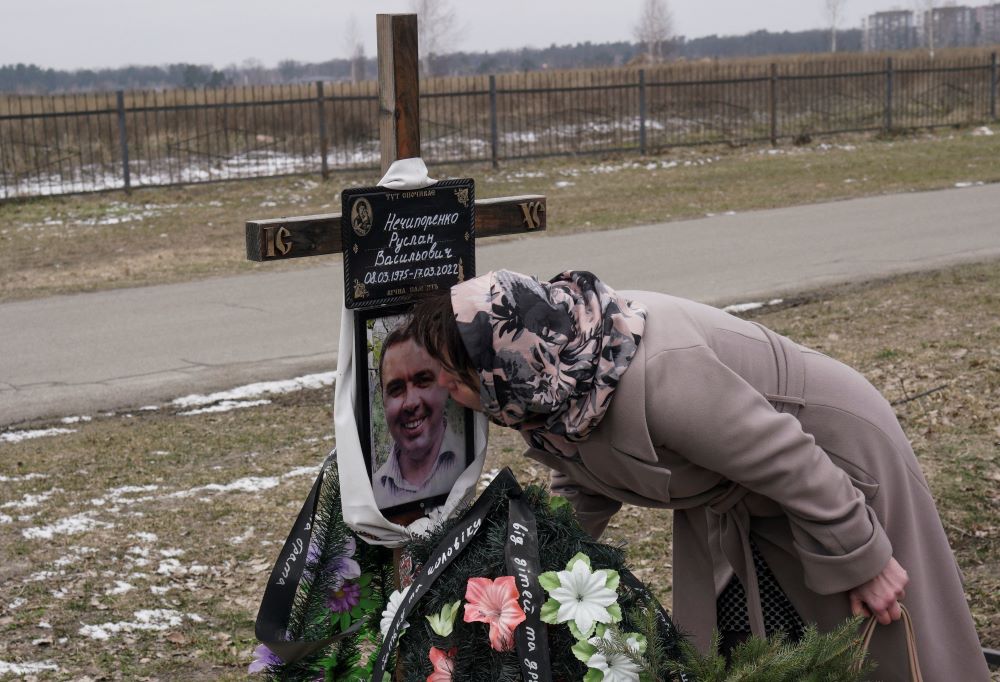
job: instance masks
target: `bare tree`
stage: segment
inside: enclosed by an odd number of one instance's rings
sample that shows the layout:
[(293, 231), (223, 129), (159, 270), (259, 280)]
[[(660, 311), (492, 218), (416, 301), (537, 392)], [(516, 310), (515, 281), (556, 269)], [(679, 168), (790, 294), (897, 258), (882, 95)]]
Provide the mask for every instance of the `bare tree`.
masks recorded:
[(418, 16), (418, 39), (421, 58), (421, 65), (426, 76), (434, 75), (435, 71), (434, 67), (437, 59), (449, 45), (457, 41), (458, 27), (455, 12), (451, 5), (450, 0), (411, 0), (411, 8)]
[(830, 29), (830, 51), (835, 53), (837, 50), (837, 32), (843, 9), (846, 0), (824, 0), (824, 5), (825, 13)]
[(357, 83), (365, 79), (365, 52), (363, 42), (361, 38), (356, 17), (352, 12), (349, 17), (345, 27), (345, 42), (350, 52), (350, 56), (351, 76), (352, 82)]
[(651, 62), (659, 61), (666, 56), (668, 49), (668, 40), (673, 36), (673, 19), (666, 0), (644, 0), (638, 21), (634, 28), (634, 36), (638, 42), (645, 45), (648, 58)]
[(935, 37), (934, 33), (935, 23), (935, 8), (938, 3), (934, 0), (914, 0), (918, 16), (922, 19), (923, 31), (923, 40), (929, 52), (929, 57), (933, 60), (935, 52)]

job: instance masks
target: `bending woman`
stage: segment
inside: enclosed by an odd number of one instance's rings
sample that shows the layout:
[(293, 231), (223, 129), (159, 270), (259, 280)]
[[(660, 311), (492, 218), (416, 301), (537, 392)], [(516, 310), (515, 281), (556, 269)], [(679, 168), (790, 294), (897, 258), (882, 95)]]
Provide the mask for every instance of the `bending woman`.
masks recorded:
[(899, 602), (903, 599), (914, 618), (922, 671), (927, 680), (989, 680), (989, 675), (963, 592), (960, 575), (924, 477), (890, 406), (861, 375), (839, 362), (798, 345), (761, 326), (698, 303), (658, 293), (613, 291), (589, 272), (565, 272), (547, 283), (503, 270), (464, 282), (418, 306), (411, 323), (417, 339), (445, 367), (438, 379), (458, 403), (486, 413), (494, 423), (519, 430), (528, 444), (526, 455), (552, 468), (552, 490), (570, 499), (584, 528), (597, 538), (622, 504), (673, 509), (673, 619), (705, 650), (716, 627), (728, 640), (783, 631), (795, 638), (805, 621), (829, 631), (852, 614), (875, 614), (882, 624), (870, 648), (878, 680), (909, 680)]

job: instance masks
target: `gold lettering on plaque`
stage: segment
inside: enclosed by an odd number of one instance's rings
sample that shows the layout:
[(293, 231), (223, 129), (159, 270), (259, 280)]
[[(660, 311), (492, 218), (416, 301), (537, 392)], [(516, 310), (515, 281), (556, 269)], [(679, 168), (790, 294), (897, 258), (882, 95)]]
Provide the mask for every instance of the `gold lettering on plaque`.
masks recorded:
[(542, 217), (538, 214), (545, 212), (545, 205), (541, 202), (524, 202), (519, 205), (523, 214), (523, 219), (525, 226), (528, 230), (534, 230), (541, 226)]
[(282, 256), (287, 255), (292, 249), (292, 242), (286, 241), (291, 235), (290, 231), (284, 226), (276, 228), (272, 227), (264, 228), (264, 235), (266, 246), (266, 257), (277, 257), (278, 253)]

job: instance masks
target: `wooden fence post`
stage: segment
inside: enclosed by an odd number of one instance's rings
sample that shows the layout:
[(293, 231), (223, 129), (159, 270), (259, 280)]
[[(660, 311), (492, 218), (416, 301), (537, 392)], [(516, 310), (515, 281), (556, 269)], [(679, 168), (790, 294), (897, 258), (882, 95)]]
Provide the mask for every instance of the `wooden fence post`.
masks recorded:
[(773, 146), (777, 146), (778, 140), (777, 100), (778, 94), (777, 84), (778, 82), (777, 67), (776, 63), (771, 63), (770, 68), (770, 83), (769, 106), (770, 128), (770, 141)]
[(490, 121), (491, 131), (491, 162), (494, 169), (498, 168), (498, 128), (497, 105), (497, 98), (496, 79), (495, 75), (489, 75), (489, 82)]
[(892, 113), (893, 105), (893, 67), (892, 58), (888, 57), (886, 61), (885, 101), (884, 122), (884, 133), (890, 133), (893, 126), (893, 117)]
[(995, 121), (997, 117), (998, 64), (997, 52), (993, 52), (991, 55), (991, 74), (990, 107), (990, 118)]
[(127, 134), (124, 101), (124, 93), (121, 89), (116, 92), (120, 149), (122, 161), (124, 188), (127, 193), (131, 190), (128, 143)]
[(316, 81), (317, 95), (318, 123), (319, 140), (321, 160), (321, 174), (323, 179), (329, 178), (329, 171), (327, 153), (328, 143), (325, 117), (324, 90), (323, 81)]
[(639, 69), (639, 115), (640, 121), (639, 138), (640, 154), (645, 155), (647, 151), (647, 130), (646, 126), (647, 112), (646, 84), (645, 73), (645, 69)]

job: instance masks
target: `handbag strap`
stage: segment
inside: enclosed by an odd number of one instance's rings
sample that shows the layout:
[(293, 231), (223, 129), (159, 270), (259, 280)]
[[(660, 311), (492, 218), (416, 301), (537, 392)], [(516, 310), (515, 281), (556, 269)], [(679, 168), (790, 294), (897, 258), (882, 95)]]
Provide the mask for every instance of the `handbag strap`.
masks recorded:
[[(911, 682), (924, 682), (920, 669), (916, 644), (916, 638), (910, 614), (904, 605), (900, 604), (902, 616), (901, 620), (905, 631), (907, 655), (911, 676)], [(866, 622), (862, 631), (862, 651), (867, 655), (870, 643), (878, 622), (874, 614)], [(861, 668), (863, 657), (854, 667), (855, 671)]]

